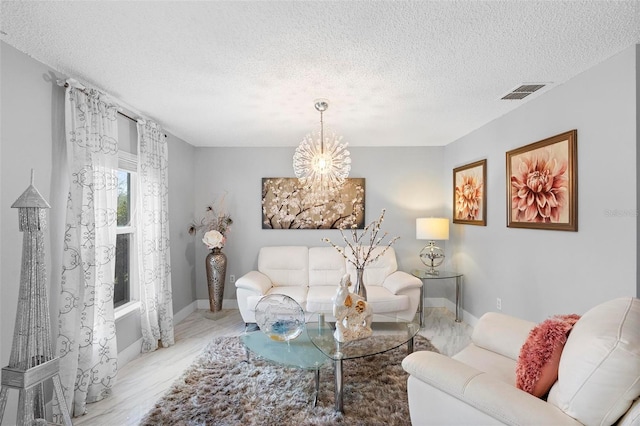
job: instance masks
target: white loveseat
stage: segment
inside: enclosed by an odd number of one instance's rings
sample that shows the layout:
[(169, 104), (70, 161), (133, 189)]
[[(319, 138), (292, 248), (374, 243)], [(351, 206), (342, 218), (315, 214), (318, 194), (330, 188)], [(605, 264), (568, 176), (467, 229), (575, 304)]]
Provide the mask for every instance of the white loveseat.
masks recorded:
[(521, 425), (606, 425), (615, 424), (619, 426), (640, 425), (640, 299), (630, 298), (616, 299), (599, 305), (586, 312), (574, 326), (561, 353), (557, 380), (549, 392), (547, 400), (538, 398), (515, 387), (515, 371), (520, 349), (536, 324), (498, 313), (488, 313), (481, 317), (473, 332), (472, 343), (451, 358), (431, 352), (416, 352), (404, 358), (402, 366), (410, 374), (407, 386), (412, 425), (494, 425), (498, 424)]
[[(283, 294), (293, 298), (308, 313), (325, 313), (330, 320), (333, 309), (332, 299), (344, 274), (349, 272), (352, 283), (356, 283), (356, 270), (337, 250), (332, 247), (280, 246), (261, 247), (258, 257), (258, 269), (249, 272), (236, 280), (236, 293), (240, 312), (245, 323), (255, 323), (255, 306), (262, 297), (269, 294)], [(408, 273), (398, 270), (394, 248), (390, 248), (386, 253), (365, 268), (364, 277), (368, 301), (371, 305), (374, 313), (374, 321), (383, 319), (375, 315), (395, 316), (407, 320), (414, 318), (421, 301), (422, 289), (422, 281)], [(379, 246), (376, 251), (383, 250)]]

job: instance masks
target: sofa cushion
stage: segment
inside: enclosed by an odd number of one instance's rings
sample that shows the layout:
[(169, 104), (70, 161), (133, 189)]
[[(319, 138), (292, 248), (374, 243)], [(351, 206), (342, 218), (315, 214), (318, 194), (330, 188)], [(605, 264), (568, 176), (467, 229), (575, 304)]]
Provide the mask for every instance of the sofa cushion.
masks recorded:
[(636, 426), (640, 424), (640, 398), (638, 398), (632, 405), (630, 409), (619, 419), (615, 426)]
[(307, 287), (309, 278), (308, 268), (309, 256), (307, 246), (274, 246), (272, 247), (261, 247), (258, 259), (258, 270), (269, 277), (274, 287), (283, 286), (296, 286)]
[(333, 298), (337, 291), (338, 285), (334, 286), (316, 286), (310, 287), (307, 296), (307, 301), (305, 309), (308, 312), (333, 312)]
[(278, 287), (273, 287), (264, 295), (252, 295), (247, 298), (247, 303), (249, 310), (255, 312), (256, 305), (264, 296), (272, 294), (282, 294), (290, 297), (293, 299), (304, 309), (306, 305), (308, 287), (292, 286), (280, 286)]
[[(367, 301), (371, 306), (374, 314), (388, 314), (406, 310), (411, 306), (408, 295), (395, 295), (382, 287), (376, 286), (367, 289)], [(324, 286), (318, 286), (314, 287), (310, 287), (307, 296), (306, 312), (333, 312), (333, 298), (339, 286), (334, 287)]]
[(575, 325), (566, 343), (561, 356), (558, 374), (559, 378), (550, 391), (548, 401), (572, 417), (585, 424), (611, 425), (626, 412), (640, 393), (640, 314), (640, 300), (633, 298), (619, 298), (599, 305), (586, 312)]
[[(535, 323), (496, 312), (488, 312), (481, 317), (473, 331), (472, 336), (472, 340), (474, 344), (480, 347), (507, 357), (516, 362), (519, 355), (520, 349), (526, 340), (529, 333), (535, 325)], [(500, 329), (500, 333), (495, 332)]]
[(410, 304), (409, 297), (406, 295), (395, 295), (393, 294), (383, 287), (379, 286), (367, 287), (367, 301), (371, 306), (374, 314), (380, 314), (400, 312), (409, 308)]
[(309, 250), (309, 287), (320, 286), (335, 286), (336, 290), (346, 271), (345, 259), (342, 254), (332, 247), (311, 247)]
[(557, 381), (560, 357), (569, 333), (575, 322), (579, 319), (579, 315), (557, 315), (542, 322), (532, 329), (526, 341), (522, 347), (516, 366), (516, 387), (538, 397), (546, 395), (551, 387)]
[[(387, 251), (375, 261), (367, 265), (364, 270), (364, 282), (366, 287), (373, 286), (381, 286), (387, 276), (394, 272), (398, 269), (396, 257), (393, 247), (389, 247)], [(351, 281), (355, 286), (356, 280), (356, 267), (350, 262), (346, 262), (347, 271), (350, 275)], [(375, 259), (387, 246), (379, 246), (374, 248), (370, 256), (370, 259)], [(348, 246), (345, 249), (345, 254), (347, 257), (352, 256), (351, 251)]]

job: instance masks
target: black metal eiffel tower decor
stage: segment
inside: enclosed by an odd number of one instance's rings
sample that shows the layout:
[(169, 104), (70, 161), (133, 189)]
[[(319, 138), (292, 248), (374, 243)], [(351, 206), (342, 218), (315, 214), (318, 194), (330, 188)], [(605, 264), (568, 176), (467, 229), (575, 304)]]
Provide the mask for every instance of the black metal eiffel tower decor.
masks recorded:
[(64, 424), (70, 426), (72, 422), (64, 397), (59, 374), (59, 359), (53, 356), (51, 329), (47, 296), (47, 281), (44, 254), (44, 235), (43, 231), (46, 227), (46, 209), (51, 207), (34, 186), (34, 174), (32, 169), (30, 185), (11, 207), (19, 209), (19, 229), (24, 233), (20, 287), (13, 341), (8, 367), (2, 367), (0, 399), (0, 423), (2, 423), (9, 389), (15, 389), (19, 391), (17, 425), (31, 425), (35, 419), (45, 419), (44, 384), (47, 380), (52, 380), (54, 388), (54, 395), (58, 400)]

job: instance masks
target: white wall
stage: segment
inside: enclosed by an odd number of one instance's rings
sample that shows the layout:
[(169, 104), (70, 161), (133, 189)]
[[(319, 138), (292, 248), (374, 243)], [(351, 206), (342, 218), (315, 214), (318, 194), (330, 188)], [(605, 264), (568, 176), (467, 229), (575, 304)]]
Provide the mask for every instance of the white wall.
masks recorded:
[[(13, 336), (19, 287), (22, 250), (22, 234), (18, 229), (17, 210), (9, 207), (28, 186), (32, 167), (36, 172), (36, 187), (53, 207), (49, 212), (50, 227), (45, 235), (47, 274), (50, 289), (55, 289), (60, 272), (60, 260), (55, 258), (61, 247), (61, 231), (57, 225), (64, 217), (66, 194), (56, 189), (61, 180), (58, 166), (64, 155), (60, 148), (64, 145), (64, 89), (56, 85), (56, 72), (45, 65), (30, 58), (7, 44), (0, 42), (0, 89), (1, 93), (0, 142), (0, 189), (0, 257), (2, 264), (0, 271), (0, 365), (5, 367), (8, 363)], [(191, 220), (193, 208), (193, 167), (195, 147), (169, 134), (170, 224)], [(195, 300), (195, 277), (187, 259), (193, 258), (188, 249), (191, 239), (180, 227), (171, 225), (172, 280), (174, 288), (174, 311), (180, 311)], [(119, 351), (141, 337), (137, 313), (124, 318), (117, 325)], [(56, 291), (49, 291), (50, 305), (55, 306)], [(52, 327), (57, 325), (57, 312), (52, 318)]]
[[(51, 203), (52, 149), (52, 126), (53, 104), (59, 102), (59, 89), (46, 80), (50, 74), (48, 69), (3, 43), (0, 43), (0, 52), (1, 120), (0, 137), (2, 153), (0, 173), (2, 177), (1, 184), (0, 210), (2, 214), (2, 220), (0, 224), (0, 257), (2, 264), (0, 283), (1, 314), (0, 337), (1, 350), (0, 355), (0, 363), (3, 367), (7, 365), (12, 341), (20, 281), (22, 234), (18, 229), (18, 212), (10, 206), (28, 186), (31, 167), (36, 170), (35, 185), (44, 197)], [(46, 232), (47, 264), (50, 265), (49, 234)], [(46, 272), (50, 276), (50, 268)]]
[[(636, 86), (636, 147), (640, 145), (640, 69), (640, 43), (636, 47)], [(637, 284), (636, 291), (636, 296), (640, 298), (640, 265), (636, 265), (636, 280)], [(640, 150), (636, 150), (636, 183), (640, 182), (640, 178), (638, 175), (637, 165), (640, 164)], [(638, 200), (640, 200), (640, 185), (636, 184), (636, 209), (638, 209)], [(640, 239), (637, 238), (636, 245), (636, 253), (640, 253)], [(638, 214), (636, 218), (636, 223), (637, 229), (640, 229), (640, 214)]]
[[(582, 313), (597, 303), (619, 296), (636, 295), (637, 251), (637, 179), (636, 175), (637, 113), (637, 47), (633, 46), (621, 53), (446, 147), (445, 164), (447, 170), (483, 158), (487, 158), (487, 227), (453, 225), (454, 240), (451, 245), (455, 267), (465, 273), (464, 308), (476, 316), (496, 308), (496, 298), (502, 298), (502, 311), (533, 320), (541, 320), (550, 315), (562, 313)], [(578, 129), (578, 232), (506, 228), (506, 197), (505, 152), (572, 129)], [(451, 192), (452, 182), (447, 179), (447, 190)], [(447, 198), (450, 216), (453, 202)]]
[[(13, 338), (20, 278), (23, 233), (18, 230), (18, 211), (10, 207), (28, 186), (31, 168), (36, 171), (35, 186), (53, 207), (48, 213), (50, 226), (60, 215), (60, 208), (55, 205), (50, 182), (54, 179), (52, 166), (54, 146), (53, 138), (61, 128), (53, 124), (64, 101), (63, 90), (50, 81), (51, 70), (4, 44), (0, 42), (0, 79), (1, 95), (0, 138), (2, 154), (0, 172), (1, 177), (0, 209), (2, 213), (0, 227), (0, 258), (2, 262), (0, 281), (0, 364), (3, 368), (8, 364)], [(16, 414), (17, 394), (11, 390), (4, 420), (11, 424)], [(52, 283), (50, 232), (45, 232), (45, 243), (48, 283)]]
[[(229, 282), (228, 276), (233, 274), (237, 277), (257, 267), (257, 255), (260, 247), (268, 245), (294, 245), (323, 246), (322, 237), (328, 237), (336, 243), (341, 238), (338, 230), (262, 230), (261, 179), (265, 177), (293, 177), (292, 158), (295, 148), (287, 148), (199, 148), (196, 156), (195, 169), (196, 177), (195, 210), (199, 218), (203, 214), (205, 205), (227, 192), (225, 200), (234, 221), (224, 252), (228, 256), (227, 276), (224, 299), (235, 299), (235, 286)], [(390, 236), (401, 236), (394, 246), (397, 253), (400, 268), (407, 271), (422, 266), (417, 255), (426, 242), (415, 240), (415, 218), (425, 216), (440, 215), (445, 212), (444, 178), (442, 173), (443, 147), (423, 147), (419, 148), (350, 148), (352, 163), (351, 177), (365, 178), (366, 223), (378, 218), (382, 209), (386, 209), (382, 231), (388, 231)], [(208, 298), (204, 261), (207, 252), (199, 237), (194, 237), (197, 286), (197, 297), (202, 300)], [(302, 140), (304, 135), (291, 134), (292, 141)], [(338, 129), (346, 140), (351, 136), (345, 131)]]

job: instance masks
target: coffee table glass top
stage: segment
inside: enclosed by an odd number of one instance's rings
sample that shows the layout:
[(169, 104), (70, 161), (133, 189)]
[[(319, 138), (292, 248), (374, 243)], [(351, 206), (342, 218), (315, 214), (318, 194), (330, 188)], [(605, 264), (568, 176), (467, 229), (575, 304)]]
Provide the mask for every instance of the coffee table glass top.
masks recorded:
[[(364, 339), (343, 343), (337, 342), (333, 336), (334, 324), (324, 320), (323, 314), (316, 314), (306, 323), (307, 336), (315, 346), (327, 357), (333, 360), (361, 358), (385, 352), (407, 343), (417, 335), (420, 329), (419, 313), (410, 321), (394, 317), (376, 318), (378, 320), (373, 323), (374, 335)], [(379, 339), (380, 335), (389, 337), (384, 339)]]
[(260, 357), (281, 365), (290, 366), (306, 369), (317, 369), (330, 360), (310, 341), (307, 333), (303, 332), (300, 336), (288, 342), (277, 341), (273, 340), (260, 330), (241, 335), (241, 339), (246, 348)]

